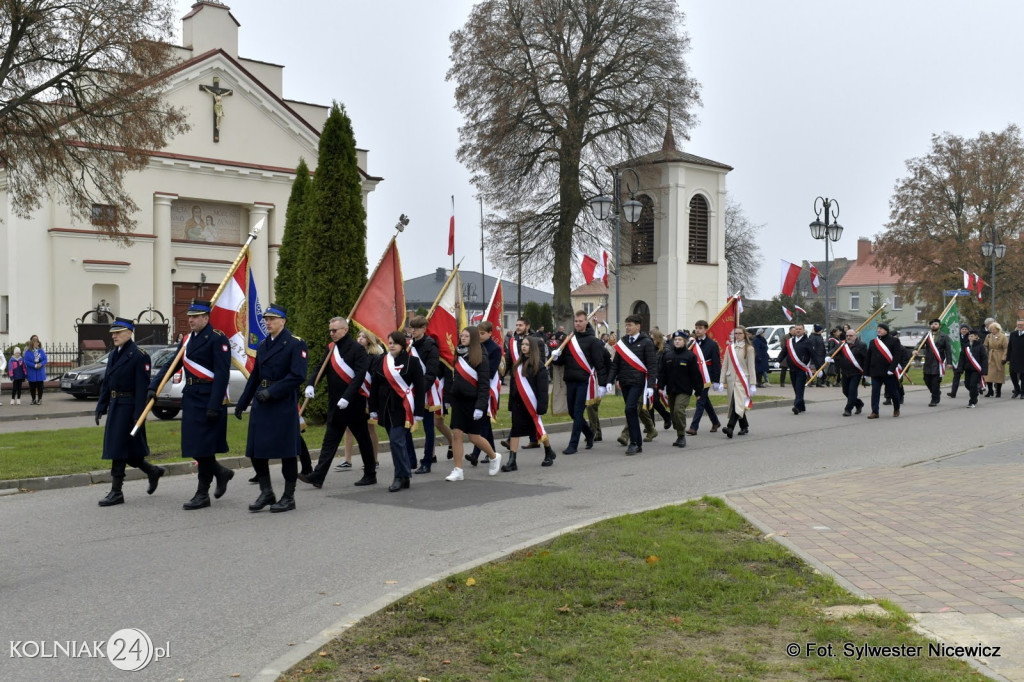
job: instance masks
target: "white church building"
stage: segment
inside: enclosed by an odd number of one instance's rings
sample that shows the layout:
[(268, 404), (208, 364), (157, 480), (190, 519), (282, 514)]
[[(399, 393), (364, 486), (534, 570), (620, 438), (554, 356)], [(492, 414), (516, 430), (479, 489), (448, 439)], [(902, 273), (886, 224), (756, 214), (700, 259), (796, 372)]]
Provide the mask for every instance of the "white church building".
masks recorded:
[[(727, 264), (725, 256), (725, 222), (726, 176), (732, 166), (677, 150), (670, 124), (661, 150), (624, 162), (617, 167), (622, 173), (622, 202), (634, 198), (644, 206), (636, 226), (622, 221), (620, 291), (616, 294), (616, 281), (610, 276), (608, 297), (612, 330), (630, 314), (643, 317), (642, 329), (649, 330), (656, 326), (667, 333), (679, 328), (692, 329), (697, 319), (711, 321), (732, 293), (727, 291)], [(615, 310), (618, 299), (623, 310)]]
[[(45, 343), (75, 340), (75, 323), (87, 310), (103, 307), (124, 318), (145, 318), (150, 308), (173, 320), (171, 333), (187, 329), (184, 312), (191, 297), (210, 298), (254, 225), (265, 218), (267, 224), (252, 247), (251, 268), (263, 304), (274, 299), (273, 279), (295, 167), (301, 156), (315, 172), (319, 135), (330, 108), (284, 98), (282, 66), (238, 56), (238, 21), (223, 3), (200, 0), (182, 20), (182, 46), (173, 46), (176, 64), (162, 77), (166, 100), (187, 112), (191, 129), (151, 156), (147, 168), (128, 177), (125, 185), (140, 208), (136, 233), (127, 248), (109, 238), (108, 227), (113, 206), (94, 205), (90, 223), (76, 220), (64, 206), (51, 201), (27, 219), (16, 216), (0, 170), (0, 349), (37, 333)], [(367, 151), (358, 150), (364, 202), (381, 178), (367, 174)]]

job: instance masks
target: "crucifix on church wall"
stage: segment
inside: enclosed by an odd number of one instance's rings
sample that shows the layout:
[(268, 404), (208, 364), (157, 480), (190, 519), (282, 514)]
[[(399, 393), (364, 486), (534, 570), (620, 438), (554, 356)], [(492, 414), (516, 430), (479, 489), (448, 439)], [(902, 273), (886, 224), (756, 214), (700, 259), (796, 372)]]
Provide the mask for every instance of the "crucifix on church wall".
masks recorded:
[(231, 96), (234, 92), (230, 89), (220, 87), (220, 81), (219, 77), (213, 77), (213, 86), (202, 84), (198, 85), (200, 90), (208, 93), (212, 96), (213, 108), (213, 142), (219, 142), (220, 125), (224, 116), (223, 97)]

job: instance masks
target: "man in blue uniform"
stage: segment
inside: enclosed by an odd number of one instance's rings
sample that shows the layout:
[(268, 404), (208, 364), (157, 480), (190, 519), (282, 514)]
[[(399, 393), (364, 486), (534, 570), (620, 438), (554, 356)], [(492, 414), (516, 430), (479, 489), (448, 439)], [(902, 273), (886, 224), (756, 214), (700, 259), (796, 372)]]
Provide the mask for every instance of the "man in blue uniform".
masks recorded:
[[(246, 456), (251, 459), (260, 487), (260, 496), (248, 508), (255, 513), (270, 505), (271, 512), (283, 512), (295, 509), (294, 494), (298, 472), (297, 459), (300, 435), (299, 417), (297, 407), (300, 386), (304, 383), (308, 367), (308, 351), (306, 343), (286, 329), (286, 310), (281, 306), (272, 302), (263, 313), (269, 334), (258, 346), (254, 367), (241, 397), (235, 408), (235, 416), (240, 420), (245, 409), (252, 405), (248, 429)], [(270, 459), (280, 459), (286, 489), (279, 501), (276, 497), (270, 479), (269, 464)]]
[(149, 453), (144, 423), (134, 437), (130, 433), (147, 404), (146, 392), (149, 383), (150, 359), (147, 353), (136, 345), (132, 338), (134, 326), (132, 321), (117, 317), (110, 329), (114, 348), (109, 356), (95, 412), (95, 422), (98, 427), (102, 415), (108, 415), (103, 442), (103, 459), (112, 460), (111, 469), (112, 486), (109, 494), (98, 503), (105, 507), (124, 503), (122, 488), (127, 465), (138, 468), (147, 474), (149, 482), (148, 494), (155, 492), (160, 478), (166, 471), (161, 467), (152, 465), (144, 459)]
[[(184, 510), (194, 510), (211, 506), (209, 488), (216, 477), (217, 484), (213, 496), (218, 499), (223, 495), (235, 472), (217, 463), (216, 454), (230, 451), (226, 438), (227, 422), (226, 395), (230, 377), (231, 354), (228, 340), (224, 333), (209, 324), (211, 309), (210, 301), (194, 299), (187, 312), (190, 332), (182, 341), (185, 351), (182, 357), (184, 384), (182, 395), (181, 452), (183, 458), (195, 459), (198, 464), (196, 493), (191, 500), (183, 504)], [(156, 396), (156, 390), (172, 365), (168, 364), (150, 383), (149, 398)]]

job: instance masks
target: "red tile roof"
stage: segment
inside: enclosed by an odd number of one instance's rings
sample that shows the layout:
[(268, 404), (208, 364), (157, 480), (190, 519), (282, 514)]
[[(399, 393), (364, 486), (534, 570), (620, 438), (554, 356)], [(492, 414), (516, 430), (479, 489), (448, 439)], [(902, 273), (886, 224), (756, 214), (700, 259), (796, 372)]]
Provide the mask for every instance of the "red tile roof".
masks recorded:
[(892, 270), (879, 268), (875, 263), (873, 253), (859, 244), (858, 257), (849, 268), (836, 286), (840, 287), (878, 285), (888, 285), (900, 283), (900, 276)]

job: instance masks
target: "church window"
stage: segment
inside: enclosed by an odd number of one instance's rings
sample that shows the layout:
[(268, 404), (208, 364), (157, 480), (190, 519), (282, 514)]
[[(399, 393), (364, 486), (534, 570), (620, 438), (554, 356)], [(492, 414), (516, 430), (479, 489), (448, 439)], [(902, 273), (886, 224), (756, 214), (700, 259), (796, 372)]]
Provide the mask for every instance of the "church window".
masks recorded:
[(632, 247), (631, 254), (631, 264), (650, 264), (655, 262), (654, 257), (654, 210), (653, 201), (647, 194), (636, 197), (643, 205), (638, 223), (633, 227), (631, 243)]
[(697, 195), (689, 203), (689, 253), (688, 262), (693, 263), (709, 263), (709, 207), (704, 197)]
[(112, 227), (117, 225), (117, 210), (115, 206), (102, 204), (93, 203), (91, 209), (91, 224), (103, 227)]

